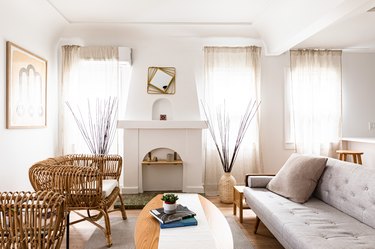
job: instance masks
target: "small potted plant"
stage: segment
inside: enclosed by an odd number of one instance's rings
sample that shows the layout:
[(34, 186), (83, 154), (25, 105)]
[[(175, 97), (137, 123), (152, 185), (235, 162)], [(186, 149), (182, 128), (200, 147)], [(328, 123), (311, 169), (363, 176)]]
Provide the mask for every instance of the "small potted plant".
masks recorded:
[(163, 204), (164, 212), (167, 214), (172, 214), (176, 212), (177, 205), (176, 202), (179, 199), (177, 195), (172, 193), (167, 193), (162, 196), (161, 200), (163, 200)]

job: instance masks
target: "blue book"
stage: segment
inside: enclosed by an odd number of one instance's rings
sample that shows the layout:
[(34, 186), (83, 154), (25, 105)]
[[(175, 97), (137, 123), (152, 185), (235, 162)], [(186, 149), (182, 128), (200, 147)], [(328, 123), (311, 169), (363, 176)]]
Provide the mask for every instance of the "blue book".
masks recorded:
[(169, 223), (164, 223), (166, 224), (160, 223), (160, 227), (161, 229), (168, 228), (180, 227), (187, 226), (196, 226), (198, 224), (196, 219), (194, 218), (196, 217), (189, 217), (191, 218), (187, 218), (176, 221)]

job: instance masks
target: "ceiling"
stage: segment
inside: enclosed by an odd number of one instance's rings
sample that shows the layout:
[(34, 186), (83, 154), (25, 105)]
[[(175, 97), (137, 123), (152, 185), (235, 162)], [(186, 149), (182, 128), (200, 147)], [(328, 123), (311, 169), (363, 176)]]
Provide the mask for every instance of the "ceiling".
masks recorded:
[(191, 35), (209, 37), (238, 37), (258, 40), (263, 44), (268, 55), (278, 55), (292, 48), (330, 48), (362, 50), (375, 50), (375, 12), (366, 12), (375, 6), (375, 0), (237, 0), (190, 0), (186, 1), (176, 0), (68, 0), (48, 0), (51, 6), (71, 25), (79, 24), (104, 25), (131, 25), (139, 28), (148, 27), (159, 30), (168, 28), (168, 32), (177, 35)]
[(156, 1), (150, 0), (48, 0), (70, 23), (82, 23), (93, 22), (100, 23), (104, 22), (117, 23), (190, 23), (194, 24), (217, 23), (236, 23), (249, 24), (255, 20), (258, 15), (264, 11), (273, 3), (277, 2), (277, 0), (192, 0), (185, 1), (177, 0), (160, 0)]

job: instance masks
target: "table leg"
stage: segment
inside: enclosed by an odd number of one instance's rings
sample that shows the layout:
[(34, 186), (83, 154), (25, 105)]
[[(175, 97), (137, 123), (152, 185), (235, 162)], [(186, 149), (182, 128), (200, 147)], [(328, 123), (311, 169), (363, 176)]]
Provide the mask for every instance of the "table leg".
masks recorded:
[(358, 164), (362, 165), (362, 162), (361, 155), (357, 155), (358, 159)]
[(237, 196), (236, 195), (236, 191), (234, 187), (233, 190), (233, 198), (234, 196), (233, 205), (233, 215), (236, 215), (237, 208), (236, 204), (236, 200)]
[(69, 211), (67, 215), (66, 219), (67, 217), (66, 228), (66, 249), (69, 249), (69, 229), (70, 217), (70, 213)]
[(242, 193), (239, 193), (239, 209), (240, 223), (243, 223), (243, 197)]

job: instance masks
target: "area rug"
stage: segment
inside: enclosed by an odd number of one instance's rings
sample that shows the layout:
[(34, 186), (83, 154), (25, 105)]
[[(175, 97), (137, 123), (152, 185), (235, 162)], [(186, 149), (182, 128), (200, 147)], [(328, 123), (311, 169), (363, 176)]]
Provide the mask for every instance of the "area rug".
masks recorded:
[[(126, 209), (141, 209), (154, 197), (158, 194), (162, 193), (160, 192), (143, 192), (145, 193), (133, 194), (122, 194), (122, 198)], [(119, 207), (120, 206), (120, 202), (118, 199), (115, 204), (115, 208)]]
[[(126, 220), (117, 217), (111, 219), (112, 236), (113, 244), (111, 249), (135, 249), (134, 240), (133, 235), (136, 221), (136, 217), (130, 217)], [(226, 217), (232, 232), (234, 243), (234, 249), (253, 249), (250, 241), (243, 232), (236, 220), (231, 216)], [(85, 245), (85, 249), (103, 249), (107, 248), (103, 232), (98, 229), (96, 229), (93, 234)]]
[[(124, 203), (126, 209), (141, 209), (154, 197), (159, 194), (166, 192), (167, 191), (148, 191), (143, 193), (135, 194), (122, 194), (122, 196)], [(115, 204), (115, 208), (117, 208), (120, 206), (120, 202), (118, 199)], [(168, 192), (178, 193), (182, 191), (180, 191), (170, 191)], [(203, 195), (204, 197), (204, 194), (200, 194)]]

